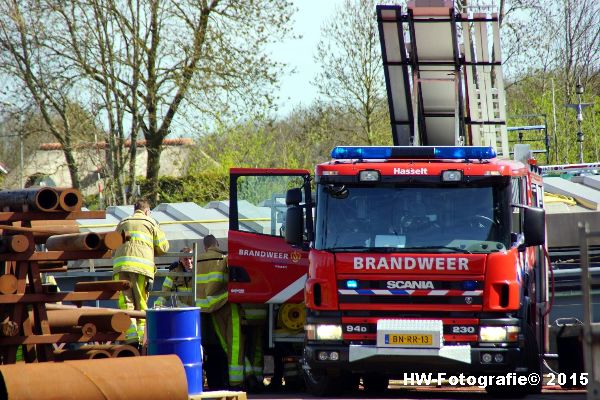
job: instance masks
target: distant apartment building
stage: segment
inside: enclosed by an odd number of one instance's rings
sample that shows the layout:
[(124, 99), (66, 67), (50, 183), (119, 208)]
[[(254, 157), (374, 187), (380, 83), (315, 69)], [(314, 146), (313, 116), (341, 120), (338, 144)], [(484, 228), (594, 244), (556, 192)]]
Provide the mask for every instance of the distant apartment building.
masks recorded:
[[(4, 189), (16, 189), (31, 184), (61, 187), (71, 187), (72, 183), (61, 145), (57, 143), (46, 143), (40, 145), (37, 150), (25, 156), (22, 174), (18, 167), (8, 172), (3, 184)], [(106, 143), (78, 145), (74, 153), (81, 181), (81, 190), (84, 195), (98, 193), (98, 173), (103, 171), (107, 161), (106, 153), (108, 149)], [(193, 145), (193, 140), (189, 138), (164, 139), (161, 157), (159, 176), (180, 177), (186, 172), (187, 161)], [(138, 149), (136, 159), (136, 176), (145, 176), (147, 163), (146, 140), (138, 140), (137, 145)], [(129, 141), (125, 146), (130, 147)], [(107, 178), (101, 175), (101, 179)]]

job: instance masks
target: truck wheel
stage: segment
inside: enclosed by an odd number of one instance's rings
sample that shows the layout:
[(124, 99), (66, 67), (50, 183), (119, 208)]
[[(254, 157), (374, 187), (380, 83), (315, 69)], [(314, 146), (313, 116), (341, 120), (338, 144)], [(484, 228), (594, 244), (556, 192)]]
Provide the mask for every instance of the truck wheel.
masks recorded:
[(389, 384), (389, 380), (386, 376), (374, 374), (364, 375), (362, 379), (364, 390), (369, 393), (382, 393), (386, 391)]
[(514, 398), (523, 397), (529, 394), (537, 394), (541, 393), (543, 381), (542, 368), (541, 360), (539, 354), (537, 341), (533, 332), (530, 326), (527, 326), (525, 330), (525, 340), (523, 360), (528, 369), (526, 374), (519, 373), (518, 375), (527, 377), (533, 373), (535, 373), (540, 378), (537, 385), (511, 386), (501, 386), (491, 385), (486, 387), (487, 393), (493, 396), (504, 397), (512, 397)]

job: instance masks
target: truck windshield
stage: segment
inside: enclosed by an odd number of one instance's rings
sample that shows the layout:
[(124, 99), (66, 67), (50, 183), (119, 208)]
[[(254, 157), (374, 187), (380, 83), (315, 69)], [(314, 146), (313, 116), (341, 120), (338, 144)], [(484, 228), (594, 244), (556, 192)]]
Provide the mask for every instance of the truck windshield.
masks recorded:
[(356, 252), (361, 251), (390, 252), (449, 252), (486, 253), (503, 250), (510, 246), (510, 197), (508, 186), (486, 186), (428, 187), (389, 185), (368, 186), (348, 185), (341, 186), (322, 184), (318, 186), (318, 206), (316, 218), (315, 248), (323, 250)]

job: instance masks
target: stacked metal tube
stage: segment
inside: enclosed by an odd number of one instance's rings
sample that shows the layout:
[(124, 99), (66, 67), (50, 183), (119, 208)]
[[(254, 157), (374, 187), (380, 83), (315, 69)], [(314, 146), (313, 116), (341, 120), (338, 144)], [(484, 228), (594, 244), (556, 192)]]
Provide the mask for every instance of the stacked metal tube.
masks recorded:
[[(147, 400), (172, 399), (188, 400), (186, 375), (180, 359), (175, 355), (163, 356), (129, 357), (68, 361), (57, 363), (22, 363), (0, 366), (2, 381), (0, 389), (0, 398), (13, 399), (77, 400), (82, 399), (94, 400), (117, 399), (143, 399)], [(119, 373), (126, 373), (127, 379), (115, 379)]]

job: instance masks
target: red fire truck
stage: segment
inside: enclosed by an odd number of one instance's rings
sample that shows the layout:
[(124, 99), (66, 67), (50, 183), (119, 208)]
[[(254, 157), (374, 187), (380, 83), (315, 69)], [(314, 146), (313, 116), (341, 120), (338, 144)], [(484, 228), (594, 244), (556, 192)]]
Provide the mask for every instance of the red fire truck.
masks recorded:
[[(302, 342), (302, 371), (308, 390), (315, 395), (331, 394), (361, 385), (368, 391), (384, 390), (392, 378), (419, 383), (417, 373), (436, 374), (440, 378), (461, 373), (480, 377), (505, 376), (504, 381), (485, 381), (487, 391), (524, 394), (541, 390), (541, 380), (511, 382), (530, 376), (540, 378), (543, 354), (547, 353), (548, 265), (544, 256), (545, 232), (542, 179), (530, 153), (519, 148), (511, 158), (506, 125), (497, 14), (466, 9), (455, 10), (451, 0), (434, 2), (409, 2), (406, 11), (399, 6), (379, 6), (377, 10), (394, 146), (338, 147), (331, 152), (332, 160), (317, 166), (313, 181), (306, 170), (232, 169), (231, 176), (229, 259), (232, 271), (229, 293), (231, 302), (269, 304), (269, 344)], [(304, 319), (299, 304), (304, 298), (306, 310), (305, 324), (286, 324), (304, 327), (304, 334), (277, 333), (275, 321)], [(275, 317), (288, 303), (295, 305), (282, 318)]]
[[(338, 147), (332, 151), (333, 160), (316, 166), (316, 200), (313, 205), (308, 171), (232, 169), (232, 225), (229, 237), (230, 263), (235, 272), (230, 287), (230, 300), (242, 303), (295, 303), (304, 298), (307, 310), (303, 370), (309, 391), (318, 395), (331, 394), (361, 377), (366, 390), (384, 390), (390, 378), (403, 379), (406, 373), (462, 372), (473, 375), (541, 372), (541, 357), (547, 346), (547, 267), (543, 253), (545, 218), (541, 203), (541, 179), (534, 164), (496, 159), (493, 149), (484, 147)], [(286, 191), (287, 217), (265, 202), (249, 201), (264, 188), (281, 192), (293, 184), (299, 185)], [(260, 225), (261, 217), (249, 210), (255, 204), (273, 213), (263, 217), (266, 224)], [(512, 386), (510, 390), (539, 391), (540, 385)], [(503, 387), (490, 385), (487, 389), (501, 391)], [(284, 209), (283, 201), (270, 200)], [(294, 247), (284, 243), (283, 234)]]

